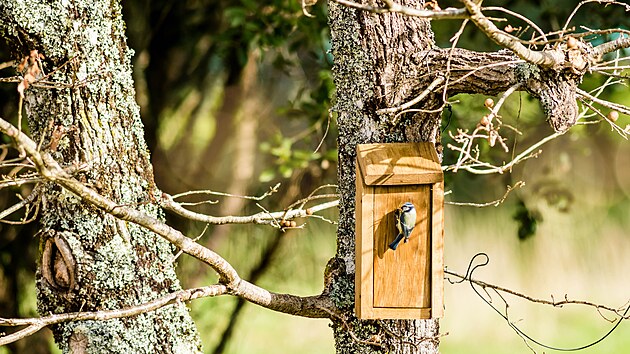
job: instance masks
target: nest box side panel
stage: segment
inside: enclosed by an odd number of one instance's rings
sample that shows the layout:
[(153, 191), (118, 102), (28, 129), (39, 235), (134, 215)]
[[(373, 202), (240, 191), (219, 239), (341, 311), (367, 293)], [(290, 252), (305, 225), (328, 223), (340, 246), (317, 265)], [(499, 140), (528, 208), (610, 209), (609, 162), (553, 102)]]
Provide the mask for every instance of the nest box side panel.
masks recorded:
[(357, 163), (357, 169), (355, 207), (355, 233), (356, 237), (355, 244), (355, 309), (358, 318), (372, 318), (374, 315), (372, 310), (373, 306), (373, 273), (372, 269), (373, 227), (372, 213), (373, 201), (373, 187), (365, 185)]
[(444, 307), (444, 217), (444, 182), (434, 183), (432, 190), (432, 207), (433, 211), (432, 220), (432, 281), (432, 318), (438, 318), (443, 317)]
[[(432, 228), (431, 217), (431, 185), (409, 185), (407, 186), (374, 186), (374, 200), (373, 221), (374, 225), (373, 250), (373, 266), (374, 296), (373, 307), (378, 308), (431, 308), (431, 232)], [(396, 251), (391, 250), (388, 246), (397, 235), (394, 212), (399, 205), (407, 201), (412, 202), (416, 209), (417, 215), (416, 224), (407, 243), (400, 243)]]

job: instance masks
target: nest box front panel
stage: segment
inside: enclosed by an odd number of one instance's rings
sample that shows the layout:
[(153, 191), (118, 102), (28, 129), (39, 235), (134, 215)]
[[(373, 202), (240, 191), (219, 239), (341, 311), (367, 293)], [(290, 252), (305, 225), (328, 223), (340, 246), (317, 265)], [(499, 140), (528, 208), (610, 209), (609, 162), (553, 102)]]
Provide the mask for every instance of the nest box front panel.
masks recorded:
[[(383, 187), (377, 186), (374, 190), (374, 208), (373, 212), (374, 234), (373, 267), (374, 297), (373, 306), (380, 308), (431, 308), (431, 302), (431, 214), (431, 190), (430, 185), (410, 185), (408, 186), (391, 186)], [(417, 215), (415, 225), (408, 241), (400, 244), (395, 251), (388, 246), (398, 234), (395, 222), (394, 212), (403, 202), (411, 202), (415, 207)]]
[[(443, 193), (443, 173), (433, 144), (427, 143), (382, 143), (357, 145), (356, 188), (355, 214), (356, 220), (356, 250), (355, 300), (357, 317), (364, 319), (386, 319), (435, 318), (443, 316)], [(405, 239), (401, 236), (409, 236), (406, 242), (395, 243), (391, 241)], [(402, 215), (398, 224), (396, 215)], [(413, 204), (412, 208), (406, 202)]]

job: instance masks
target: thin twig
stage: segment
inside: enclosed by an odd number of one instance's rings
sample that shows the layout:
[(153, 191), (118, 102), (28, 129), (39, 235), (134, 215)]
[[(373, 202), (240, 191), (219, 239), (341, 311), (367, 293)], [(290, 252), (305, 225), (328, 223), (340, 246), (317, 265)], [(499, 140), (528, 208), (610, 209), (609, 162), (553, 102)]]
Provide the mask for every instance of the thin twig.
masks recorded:
[[(200, 234), (192, 240), (195, 242), (197, 242), (205, 233), (209, 227), (209, 224), (205, 224), (204, 228)], [(182, 249), (181, 251), (180, 249), (173, 257), (171, 261), (171, 262), (175, 262), (183, 253)]]
[(616, 131), (620, 136), (627, 140), (628, 140), (628, 136), (629, 132), (627, 130), (623, 129), (613, 122), (605, 115), (599, 110), (589, 103), (583, 98), (579, 97), (580, 101), (591, 110), (594, 112), (610, 125), (612, 131)]
[(544, 32), (537, 24), (528, 18), (520, 14), (504, 8), (502, 7), (488, 6), (490, 7), (483, 7), (482, 10), (485, 11), (497, 11), (506, 13), (515, 17), (525, 22), (537, 31), (541, 36), (546, 43), (548, 43), (548, 39)]
[[(539, 147), (564, 134), (556, 132), (540, 140), (518, 155), (508, 163), (500, 166), (494, 166), (487, 164), (483, 164), (489, 168), (483, 169), (476, 168), (481, 165), (464, 165), (457, 168), (468, 172), (481, 175), (498, 173), (500, 174), (511, 169), (514, 166), (528, 159), (537, 157), (541, 150), (536, 151)], [(453, 170), (456, 167), (453, 165), (449, 165), (441, 167), (445, 171)]]
[(594, 96), (580, 89), (576, 90), (577, 95), (608, 108), (619, 111), (621, 113), (625, 114), (630, 115), (630, 107), (623, 105), (607, 101)]
[(466, 206), (477, 207), (479, 208), (492, 206), (496, 207), (503, 203), (507, 198), (510, 193), (514, 190), (523, 187), (526, 183), (522, 181), (519, 181), (513, 186), (508, 185), (506, 191), (502, 197), (496, 200), (484, 203), (460, 202), (445, 201), (445, 204), (453, 205), (458, 206)]
[[(285, 218), (289, 220), (296, 218), (305, 217), (309, 215), (306, 210), (298, 209), (291, 209), (286, 211), (274, 212), (262, 212), (246, 216), (222, 216), (220, 217), (207, 215), (191, 211), (184, 208), (178, 203), (173, 201), (168, 195), (164, 194), (161, 203), (162, 207), (183, 217), (189, 219), (215, 225), (232, 224), (256, 224), (267, 225), (272, 224), (274, 220)], [(337, 200), (329, 202), (323, 203), (309, 208), (312, 212), (316, 212), (327, 209), (337, 207), (339, 202)], [(337, 197), (337, 195), (326, 195), (325, 198), (330, 198)], [(318, 195), (310, 199), (318, 199)]]
[(626, 310), (627, 306), (616, 308), (610, 306), (582, 300), (569, 300), (565, 294), (564, 300), (558, 301), (554, 299), (550, 300), (540, 299), (506, 288), (480, 280), (470, 278), (469, 276), (460, 274), (451, 270), (445, 269), (444, 272), (449, 275), (454, 276), (463, 280), (469, 281), (484, 288), (488, 288), (524, 299), (531, 302), (554, 306), (555, 307), (561, 307), (572, 304), (589, 306), (599, 310), (605, 310), (614, 313), (618, 316), (627, 319), (629, 317), (623, 317), (623, 312)]
[[(439, 85), (443, 83), (446, 79), (442, 76), (439, 76), (423, 91), (416, 97), (408, 102), (399, 106), (380, 109), (376, 112), (379, 114), (384, 114), (393, 113), (404, 110), (411, 107), (416, 104), (423, 100), (429, 94)], [(392, 124), (396, 125), (396, 122), (392, 122)]]
[(0, 118), (0, 130), (14, 140), (17, 145), (23, 149), (35, 165), (39, 173), (46, 179), (59, 185), (73, 193), (84, 201), (119, 219), (134, 223), (151, 231), (162, 237), (187, 254), (207, 264), (218, 273), (221, 284), (226, 286), (229, 294), (241, 297), (251, 302), (275, 311), (306, 317), (328, 317), (327, 313), (321, 310), (322, 307), (336, 308), (329, 296), (321, 295), (304, 297), (287, 294), (277, 294), (243, 280), (229, 262), (213, 251), (195, 242), (170, 226), (143, 211), (127, 206), (122, 206), (96, 192), (71, 176), (47, 153), (38, 151), (36, 143), (31, 139), (5, 120)]
[(0, 318), (0, 326), (21, 326), (26, 325), (27, 327), (11, 334), (0, 337), (0, 346), (6, 345), (28, 336), (36, 332), (45, 327), (59, 323), (92, 320), (105, 320), (119, 318), (125, 318), (153, 311), (173, 303), (192, 300), (205, 297), (212, 297), (227, 294), (228, 290), (225, 285), (218, 284), (197, 288), (182, 290), (166, 295), (149, 302), (121, 309), (111, 310), (105, 310), (90, 312), (80, 312), (56, 314), (37, 318), (26, 318), (14, 319)]
[(173, 195), (170, 197), (174, 200), (185, 196), (198, 195), (211, 195), (220, 196), (231, 197), (250, 200), (260, 201), (269, 196), (277, 192), (279, 187), (280, 187), (280, 183), (278, 183), (274, 186), (269, 188), (269, 190), (263, 194), (259, 196), (245, 196), (207, 190), (203, 190), (189, 191)]
[(520, 87), (522, 86), (522, 83), (517, 83), (507, 89), (496, 103), (492, 109), (490, 115), (488, 115), (488, 119), (491, 121), (493, 117), (497, 117), (500, 109), (504, 103), (507, 98), (512, 94)]
[(564, 26), (563, 25), (562, 31), (566, 31), (566, 30), (568, 26), (579, 9), (584, 5), (590, 3), (596, 2), (600, 4), (604, 3), (605, 4), (611, 4), (624, 6), (626, 9), (626, 11), (630, 11), (630, 5), (619, 2), (612, 0), (584, 0), (579, 3), (574, 9), (567, 19)]

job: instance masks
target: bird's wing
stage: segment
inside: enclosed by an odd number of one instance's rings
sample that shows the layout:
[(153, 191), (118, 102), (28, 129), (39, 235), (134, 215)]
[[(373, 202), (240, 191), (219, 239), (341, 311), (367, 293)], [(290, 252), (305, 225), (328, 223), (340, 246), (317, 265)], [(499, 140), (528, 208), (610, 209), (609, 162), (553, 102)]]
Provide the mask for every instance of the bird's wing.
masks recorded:
[(404, 237), (402, 233), (401, 233), (397, 235), (397, 236), (393, 242), (389, 244), (389, 248), (393, 250), (397, 250), (395, 249), (399, 246), (398, 245), (403, 238)]

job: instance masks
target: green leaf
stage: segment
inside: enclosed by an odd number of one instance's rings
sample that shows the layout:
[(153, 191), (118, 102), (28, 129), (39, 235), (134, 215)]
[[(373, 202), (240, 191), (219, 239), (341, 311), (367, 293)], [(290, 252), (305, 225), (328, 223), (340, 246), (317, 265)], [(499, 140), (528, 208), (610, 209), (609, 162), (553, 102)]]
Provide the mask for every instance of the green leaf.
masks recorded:
[(265, 183), (272, 181), (276, 176), (275, 170), (270, 168), (271, 169), (266, 169), (263, 171), (262, 172), (259, 177), (259, 181)]

